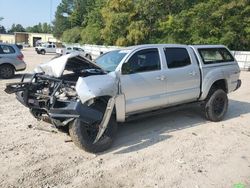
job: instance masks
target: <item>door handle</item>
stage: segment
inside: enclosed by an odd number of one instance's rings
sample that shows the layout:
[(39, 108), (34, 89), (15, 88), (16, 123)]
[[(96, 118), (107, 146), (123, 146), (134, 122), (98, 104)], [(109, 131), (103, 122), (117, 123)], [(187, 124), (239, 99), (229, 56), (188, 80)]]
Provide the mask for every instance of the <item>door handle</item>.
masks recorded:
[(166, 80), (166, 77), (162, 75), (163, 76), (159, 76), (155, 78), (158, 80), (162, 80), (160, 81)]
[(189, 75), (194, 76), (196, 75), (196, 72), (194, 71), (190, 72), (189, 71)]

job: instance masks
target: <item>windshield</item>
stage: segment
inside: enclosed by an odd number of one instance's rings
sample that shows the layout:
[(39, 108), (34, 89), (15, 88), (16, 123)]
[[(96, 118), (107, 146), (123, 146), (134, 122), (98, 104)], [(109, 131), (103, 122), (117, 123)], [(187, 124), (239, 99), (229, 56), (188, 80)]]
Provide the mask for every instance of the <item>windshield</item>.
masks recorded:
[(114, 50), (116, 51), (112, 51), (105, 54), (96, 59), (96, 64), (100, 66), (100, 67), (106, 71), (110, 72), (115, 71), (116, 68), (127, 53), (128, 52), (126, 52), (122, 50)]

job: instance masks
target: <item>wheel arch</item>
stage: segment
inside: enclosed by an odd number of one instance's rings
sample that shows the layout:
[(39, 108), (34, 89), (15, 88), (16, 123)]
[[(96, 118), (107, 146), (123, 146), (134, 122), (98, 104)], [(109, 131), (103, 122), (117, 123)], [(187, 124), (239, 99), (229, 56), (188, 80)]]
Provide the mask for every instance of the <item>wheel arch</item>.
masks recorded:
[(211, 84), (209, 88), (206, 93), (206, 95), (203, 95), (203, 97), (204, 99), (208, 97), (208, 96), (211, 92), (213, 90), (221, 89), (226, 93), (228, 93), (228, 84), (226, 79), (219, 79), (217, 80), (212, 83)]
[[(116, 121), (119, 122), (124, 122), (125, 120), (125, 97), (122, 93), (122, 95), (117, 95), (115, 98), (115, 105), (113, 111), (113, 113), (116, 117)], [(98, 96), (91, 99), (85, 102), (88, 104), (88, 103), (90, 104), (94, 102), (95, 101), (100, 100), (106, 103), (107, 106), (107, 104), (109, 99), (113, 97), (113, 96), (108, 95), (104, 95), (102, 96)]]
[(8, 65), (12, 67), (12, 69), (13, 67), (16, 72), (16, 68), (13, 64), (6, 62), (1, 64), (0, 65), (0, 69), (1, 67), (1, 66)]

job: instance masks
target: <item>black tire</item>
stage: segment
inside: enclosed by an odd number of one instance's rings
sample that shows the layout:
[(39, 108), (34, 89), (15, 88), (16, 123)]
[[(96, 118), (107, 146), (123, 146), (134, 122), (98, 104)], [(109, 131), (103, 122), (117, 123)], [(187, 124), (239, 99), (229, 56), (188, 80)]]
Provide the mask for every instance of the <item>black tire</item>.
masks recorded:
[(212, 89), (206, 101), (205, 102), (205, 115), (207, 119), (216, 122), (221, 121), (224, 117), (227, 111), (228, 107), (228, 99), (227, 95), (224, 90), (220, 89), (214, 90)]
[(80, 119), (77, 119), (69, 124), (69, 133), (74, 143), (80, 148), (84, 150), (89, 152), (96, 153), (104, 151), (111, 147), (112, 144), (117, 131), (117, 124), (115, 118), (116, 117), (112, 115), (109, 122), (108, 126), (103, 135), (97, 143), (93, 144), (94, 141), (98, 131), (98, 125), (93, 125), (89, 126), (83, 123)]
[(5, 65), (1, 65), (0, 68), (0, 76), (5, 79), (13, 78), (15, 74), (15, 70), (13, 66), (6, 64)]
[(45, 55), (46, 51), (45, 53), (45, 50), (41, 50), (40, 54), (41, 53), (43, 55)]

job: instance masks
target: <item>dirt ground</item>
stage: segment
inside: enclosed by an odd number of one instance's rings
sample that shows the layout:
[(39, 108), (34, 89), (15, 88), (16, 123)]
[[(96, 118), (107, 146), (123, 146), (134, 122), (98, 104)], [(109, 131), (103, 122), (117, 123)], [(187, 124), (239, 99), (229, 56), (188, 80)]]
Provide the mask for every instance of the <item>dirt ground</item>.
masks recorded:
[[(50, 125), (43, 122), (39, 122), (30, 115), (29, 111), (16, 100), (14, 95), (8, 95), (3, 91), (7, 82), (14, 82), (19, 80), (23, 72), (17, 74), (15, 78), (10, 80), (0, 80), (0, 187), (77, 187), (98, 187), (102, 188), (109, 187), (158, 187), (217, 188), (250, 187), (250, 77), (250, 72), (241, 72), (241, 78), (243, 83), (241, 88), (233, 93), (229, 94), (229, 108), (225, 120), (217, 123), (206, 121), (197, 108), (186, 109), (118, 125), (119, 130), (113, 147), (107, 151), (97, 155), (91, 154), (77, 148), (71, 141), (69, 136), (54, 129)], [(36, 55), (33, 49), (24, 49), (23, 53), (28, 66), (26, 72), (31, 72), (37, 64), (48, 61), (53, 55)]]

